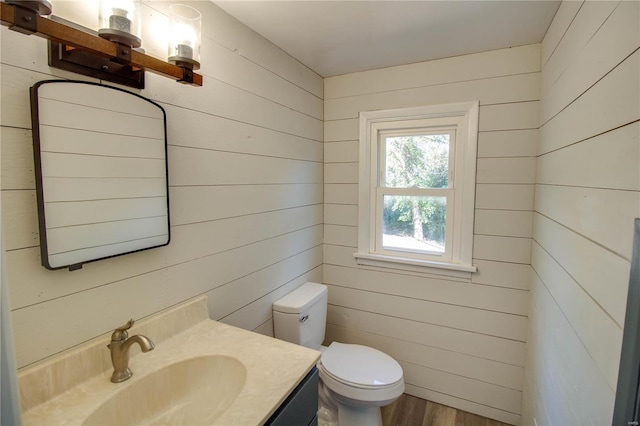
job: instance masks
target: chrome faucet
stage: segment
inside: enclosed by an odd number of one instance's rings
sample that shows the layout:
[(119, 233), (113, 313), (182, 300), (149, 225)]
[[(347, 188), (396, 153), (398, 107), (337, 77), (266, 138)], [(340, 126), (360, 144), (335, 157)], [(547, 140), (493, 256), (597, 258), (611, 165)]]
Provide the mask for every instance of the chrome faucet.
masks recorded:
[(114, 371), (111, 377), (111, 382), (118, 383), (128, 380), (133, 374), (128, 366), (129, 358), (129, 349), (134, 342), (140, 345), (142, 352), (147, 352), (152, 350), (156, 347), (151, 340), (142, 335), (135, 335), (129, 338), (127, 331), (135, 324), (132, 318), (123, 326), (116, 329), (113, 333), (111, 339), (111, 343), (107, 346), (110, 350), (111, 358), (114, 367)]

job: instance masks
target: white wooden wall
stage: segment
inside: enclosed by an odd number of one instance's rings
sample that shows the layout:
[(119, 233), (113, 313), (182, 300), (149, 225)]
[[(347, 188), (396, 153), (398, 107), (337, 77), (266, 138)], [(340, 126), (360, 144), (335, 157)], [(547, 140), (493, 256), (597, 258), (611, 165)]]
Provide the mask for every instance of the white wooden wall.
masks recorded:
[(523, 407), (523, 425), (600, 425), (611, 424), (614, 403), (625, 311), (634, 216), (640, 218), (640, 50), (640, 3), (636, 1), (610, 2), (566, 2), (562, 4), (541, 46), (540, 142), (538, 153), (532, 255), (532, 298)]
[[(172, 238), (170, 246), (88, 264), (80, 271), (49, 271), (40, 266), (28, 88), (38, 80), (57, 78), (83, 79), (87, 78), (47, 67), (46, 41), (1, 29), (1, 170), (3, 235), (11, 297), (18, 365), (23, 367), (108, 332), (131, 318), (139, 319), (200, 294), (209, 294), (211, 318), (271, 335), (271, 304), (275, 299), (308, 280), (321, 281), (323, 203), (323, 89), (322, 78), (208, 2), (194, 2), (203, 15), (202, 68), (204, 87), (189, 87), (147, 72), (147, 88), (139, 93), (161, 104), (167, 112)], [(162, 56), (166, 48), (154, 46), (153, 19), (162, 19), (169, 2), (144, 2), (144, 14), (148, 52)], [(84, 10), (96, 2), (53, 2), (56, 13), (91, 26), (95, 16)]]
[[(520, 416), (529, 294), (528, 290), (538, 119), (539, 67), (540, 45), (519, 47), (352, 74), (325, 79), (325, 175), (324, 282), (329, 285), (328, 340), (367, 344), (385, 351), (398, 360), (404, 369), (407, 393), (513, 424), (519, 423)], [(358, 154), (358, 112), (363, 111), (465, 101), (480, 100), (480, 110), (475, 230), (473, 259), (479, 270), (470, 280), (392, 272), (357, 266), (352, 255), (357, 246)]]

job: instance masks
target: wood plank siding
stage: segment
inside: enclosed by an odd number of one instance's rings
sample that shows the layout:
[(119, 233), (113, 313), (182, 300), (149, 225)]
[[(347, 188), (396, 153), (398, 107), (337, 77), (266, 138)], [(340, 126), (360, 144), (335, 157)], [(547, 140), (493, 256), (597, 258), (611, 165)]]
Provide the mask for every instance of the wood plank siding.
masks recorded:
[(532, 253), (532, 295), (522, 422), (526, 425), (585, 424), (611, 424), (617, 379), (628, 285), (634, 218), (640, 216), (640, 51), (640, 2), (573, 2), (565, 1), (561, 6), (542, 44), (539, 146), (537, 162)]

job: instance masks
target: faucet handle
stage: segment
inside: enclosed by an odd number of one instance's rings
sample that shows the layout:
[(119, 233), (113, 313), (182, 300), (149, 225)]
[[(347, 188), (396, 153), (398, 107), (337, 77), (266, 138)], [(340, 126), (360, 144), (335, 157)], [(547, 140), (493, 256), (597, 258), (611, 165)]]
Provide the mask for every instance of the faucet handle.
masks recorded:
[(132, 319), (130, 319), (126, 324), (122, 326), (115, 329), (112, 335), (111, 340), (114, 341), (122, 341), (127, 339), (128, 338), (128, 334), (126, 330), (130, 329), (133, 325), (136, 322)]

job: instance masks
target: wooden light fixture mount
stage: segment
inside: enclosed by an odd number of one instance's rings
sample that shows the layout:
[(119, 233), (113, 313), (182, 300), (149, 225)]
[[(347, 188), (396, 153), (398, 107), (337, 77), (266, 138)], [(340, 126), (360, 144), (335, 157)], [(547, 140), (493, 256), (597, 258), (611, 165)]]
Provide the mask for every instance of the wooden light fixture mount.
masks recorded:
[(35, 10), (2, 2), (0, 6), (0, 22), (11, 29), (22, 33), (35, 35), (49, 40), (49, 65), (69, 71), (137, 88), (144, 89), (144, 71), (147, 70), (174, 79), (179, 82), (199, 86), (203, 85), (203, 77), (190, 69), (168, 63), (135, 50), (129, 46), (107, 40), (69, 23), (65, 24), (57, 20), (41, 17)]

